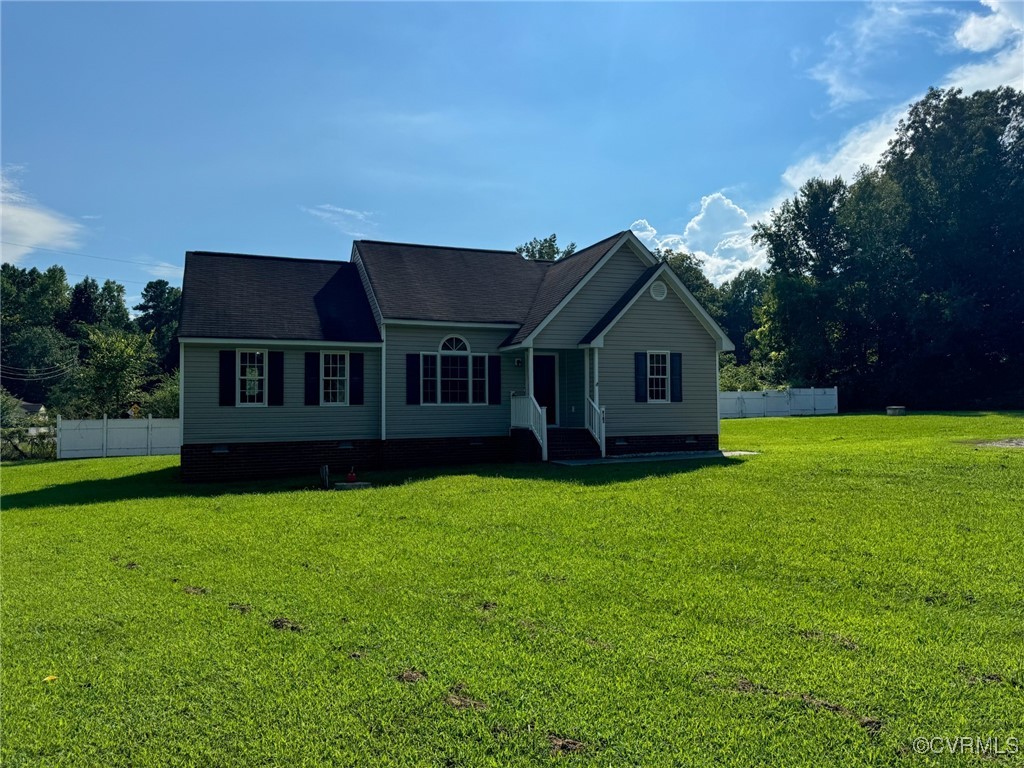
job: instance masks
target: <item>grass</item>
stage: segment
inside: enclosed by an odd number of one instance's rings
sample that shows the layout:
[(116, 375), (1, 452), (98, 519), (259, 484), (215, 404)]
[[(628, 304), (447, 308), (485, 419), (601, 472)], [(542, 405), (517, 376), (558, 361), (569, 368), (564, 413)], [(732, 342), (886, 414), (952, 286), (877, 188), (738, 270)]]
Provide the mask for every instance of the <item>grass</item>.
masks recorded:
[(176, 458), (129, 458), (4, 466), (2, 478), (2, 765), (676, 765), (681, 766), (1010, 764), (1024, 756), (916, 755), (915, 737), (991, 736), (1024, 738), (1024, 450), (978, 447), (975, 441), (1024, 436), (1024, 413), (755, 420), (723, 423), (723, 448), (762, 452), (742, 459), (567, 469), (525, 465), (377, 476), (375, 490), (337, 494), (309, 489), (314, 480), (232, 486), (186, 486), (176, 482)]

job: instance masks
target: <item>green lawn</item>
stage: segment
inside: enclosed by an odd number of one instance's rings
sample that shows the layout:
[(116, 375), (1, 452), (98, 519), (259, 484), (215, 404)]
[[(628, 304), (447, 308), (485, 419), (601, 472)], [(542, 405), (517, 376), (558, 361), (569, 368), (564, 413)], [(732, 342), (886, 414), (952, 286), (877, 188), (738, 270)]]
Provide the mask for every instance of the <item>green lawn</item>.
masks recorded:
[[(1024, 436), (1024, 413), (893, 417), (853, 416), (725, 422), (722, 448), (760, 451), (743, 459), (568, 469), (525, 465), (373, 476), (382, 487), (352, 494), (312, 490), (313, 479), (237, 486), (179, 485), (175, 458), (89, 460), (2, 467), (2, 765), (654, 765), (998, 765), (1024, 761), (1024, 449), (978, 447), (975, 442)], [(915, 737), (990, 736), (1021, 739), (1021, 754), (996, 758), (914, 754)]]

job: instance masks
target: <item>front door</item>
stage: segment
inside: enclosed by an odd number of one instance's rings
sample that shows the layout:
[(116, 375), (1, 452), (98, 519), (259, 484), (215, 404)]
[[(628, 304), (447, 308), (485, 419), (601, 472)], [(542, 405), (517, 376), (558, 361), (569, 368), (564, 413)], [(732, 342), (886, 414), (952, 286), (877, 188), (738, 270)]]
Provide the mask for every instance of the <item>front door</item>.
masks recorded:
[(533, 357), (533, 380), (534, 396), (539, 406), (547, 408), (547, 424), (552, 425), (557, 424), (557, 378), (556, 355), (535, 355)]

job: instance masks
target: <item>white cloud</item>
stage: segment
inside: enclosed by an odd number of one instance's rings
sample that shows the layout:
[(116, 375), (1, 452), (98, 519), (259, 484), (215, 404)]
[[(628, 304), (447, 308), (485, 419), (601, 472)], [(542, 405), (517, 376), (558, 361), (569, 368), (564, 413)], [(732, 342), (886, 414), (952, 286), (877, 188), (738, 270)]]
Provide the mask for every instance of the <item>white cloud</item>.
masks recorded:
[(689, 221), (681, 234), (671, 234), (659, 235), (656, 229), (645, 219), (640, 219), (631, 224), (631, 230), (646, 244), (653, 249), (657, 248), (689, 251), (704, 261), (704, 273), (716, 285), (735, 277), (742, 269), (763, 267), (765, 260), (765, 252), (750, 241), (751, 226), (754, 222), (747, 212), (722, 193), (716, 192), (702, 198), (700, 212)]
[(355, 239), (368, 237), (368, 232), (376, 228), (373, 212), (345, 208), (327, 204), (321, 204), (314, 207), (298, 206), (301, 210), (340, 230)]
[(824, 58), (808, 70), (809, 76), (825, 85), (830, 101), (830, 108), (834, 110), (858, 102), (877, 98), (880, 84), (871, 77), (871, 73), (894, 47), (895, 40), (910, 34), (933, 37), (938, 34), (931, 25), (921, 23), (923, 19), (938, 16), (955, 18), (955, 11), (924, 4), (875, 1), (867, 6), (867, 12), (859, 15), (848, 25), (829, 36), (826, 41), (828, 51)]
[[(873, 166), (880, 159), (895, 131), (899, 121), (908, 111), (905, 103), (888, 108), (875, 118), (852, 129), (834, 146), (824, 153), (810, 155), (789, 166), (782, 176), (784, 184), (776, 202), (790, 195), (808, 179), (815, 176), (826, 178), (840, 176), (851, 182), (861, 165)], [(1024, 18), (1021, 14), (1024, 4), (989, 1), (985, 3), (994, 12), (986, 16), (970, 15), (954, 33), (955, 40), (964, 47), (969, 47), (961, 39), (965, 28), (972, 24), (972, 19), (985, 19), (1000, 18), (999, 26), (1010, 30), (1002, 40), (1004, 47), (983, 60), (962, 65), (949, 72), (939, 84), (943, 88), (961, 88), (967, 94), (1006, 85), (1024, 90)], [(925, 94), (919, 93), (908, 99), (908, 103), (917, 102)]]
[(183, 276), (184, 267), (181, 265), (177, 265), (161, 261), (148, 266), (144, 267), (145, 271), (159, 279), (164, 279), (170, 282), (180, 282)]
[(72, 249), (78, 247), (78, 236), (81, 231), (81, 225), (67, 217), (40, 205), (22, 190), (18, 177), (21, 168), (10, 166), (0, 171), (0, 233), (4, 242), (0, 246), (0, 261), (18, 263), (38, 248)]
[[(982, 4), (988, 7), (993, 12), (985, 15), (971, 13), (955, 33), (955, 40), (961, 47), (974, 52), (986, 52), (1000, 47), (1021, 30), (1024, 25), (1024, 4), (1017, 2), (1002, 2), (998, 0), (982, 0)], [(1017, 63), (1020, 67), (1020, 58)]]

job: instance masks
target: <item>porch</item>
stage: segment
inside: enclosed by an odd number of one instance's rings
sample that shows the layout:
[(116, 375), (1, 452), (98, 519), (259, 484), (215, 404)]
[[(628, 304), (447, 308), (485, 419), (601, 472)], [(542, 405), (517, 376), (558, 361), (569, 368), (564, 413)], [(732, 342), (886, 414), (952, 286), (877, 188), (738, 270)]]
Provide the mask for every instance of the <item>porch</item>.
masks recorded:
[(539, 445), (542, 461), (558, 459), (579, 460), (606, 456), (605, 411), (599, 401), (599, 349), (539, 349), (527, 348), (524, 356), (526, 392), (511, 392), (511, 429), (529, 429)]

